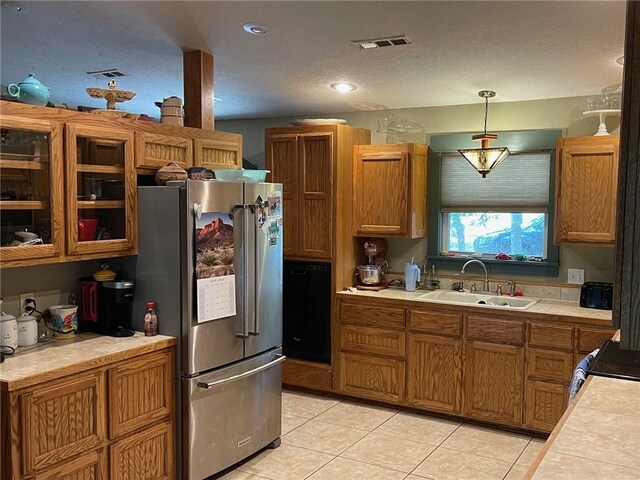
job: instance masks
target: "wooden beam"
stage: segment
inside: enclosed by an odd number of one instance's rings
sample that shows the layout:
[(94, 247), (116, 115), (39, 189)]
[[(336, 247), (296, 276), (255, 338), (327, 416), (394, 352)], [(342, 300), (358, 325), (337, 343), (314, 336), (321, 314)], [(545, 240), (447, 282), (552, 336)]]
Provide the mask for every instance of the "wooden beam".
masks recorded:
[(206, 52), (198, 50), (183, 53), (184, 99), (185, 120), (184, 125), (190, 127), (198, 128), (208, 130), (214, 130), (214, 71), (213, 56)]
[(640, 351), (640, 257), (638, 253), (640, 249), (640, 2), (627, 1), (623, 95), (620, 147), (620, 161), (618, 183), (617, 228), (616, 240), (613, 317), (614, 325), (621, 330), (621, 349)]

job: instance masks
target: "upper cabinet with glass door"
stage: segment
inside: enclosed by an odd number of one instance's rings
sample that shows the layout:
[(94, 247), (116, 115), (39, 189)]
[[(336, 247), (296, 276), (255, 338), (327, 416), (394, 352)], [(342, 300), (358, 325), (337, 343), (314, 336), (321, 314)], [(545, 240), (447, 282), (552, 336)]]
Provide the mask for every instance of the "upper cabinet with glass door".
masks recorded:
[(86, 125), (71, 123), (66, 123), (66, 171), (67, 181), (66, 196), (67, 218), (66, 226), (68, 255), (77, 255), (101, 253), (109, 254), (136, 253), (136, 176), (134, 160), (133, 132), (115, 127)]
[(0, 120), (0, 261), (2, 266), (13, 266), (32, 265), (50, 261), (64, 254), (64, 234), (63, 229), (64, 203), (62, 190), (63, 186), (63, 125), (54, 121), (40, 120), (8, 115), (2, 115)]

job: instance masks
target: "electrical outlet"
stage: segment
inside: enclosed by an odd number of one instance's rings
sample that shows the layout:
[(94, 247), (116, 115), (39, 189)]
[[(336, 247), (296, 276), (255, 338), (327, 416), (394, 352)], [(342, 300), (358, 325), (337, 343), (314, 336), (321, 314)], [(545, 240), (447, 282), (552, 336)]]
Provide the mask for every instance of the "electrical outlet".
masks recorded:
[(34, 299), (35, 301), (35, 296), (33, 292), (29, 293), (23, 293), (19, 294), (19, 299), (20, 313), (24, 313), (26, 305), (26, 300), (29, 299)]
[(584, 282), (585, 274), (585, 270), (583, 269), (568, 269), (568, 283), (571, 284), (583, 284)]

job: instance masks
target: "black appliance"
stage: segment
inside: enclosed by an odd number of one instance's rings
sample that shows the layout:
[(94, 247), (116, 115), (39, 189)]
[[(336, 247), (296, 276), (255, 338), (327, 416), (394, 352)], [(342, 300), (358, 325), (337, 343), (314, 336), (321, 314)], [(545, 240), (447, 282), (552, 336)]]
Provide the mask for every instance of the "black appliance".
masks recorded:
[(133, 336), (132, 323), (132, 308), (135, 286), (133, 281), (121, 281), (99, 282), (92, 279), (80, 279), (80, 297), (79, 320), (81, 330), (117, 337)]
[(607, 340), (600, 349), (588, 371), (589, 375), (601, 376), (631, 380), (640, 381), (640, 351), (620, 350), (620, 343), (611, 340)]
[(284, 356), (317, 362), (330, 363), (331, 351), (331, 265), (327, 263), (314, 263), (294, 261), (284, 261), (283, 280), (283, 352)]
[(612, 310), (613, 292), (613, 284), (605, 282), (586, 282), (581, 286), (580, 303), (581, 307), (609, 310)]

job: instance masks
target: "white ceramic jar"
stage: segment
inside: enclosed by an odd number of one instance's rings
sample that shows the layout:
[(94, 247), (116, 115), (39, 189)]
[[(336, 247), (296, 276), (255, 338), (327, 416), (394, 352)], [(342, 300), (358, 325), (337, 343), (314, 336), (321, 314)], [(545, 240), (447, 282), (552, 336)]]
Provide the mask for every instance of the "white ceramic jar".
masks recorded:
[(35, 317), (25, 313), (21, 316), (17, 318), (18, 332), (18, 346), (22, 347), (25, 346), (35, 345), (38, 340), (38, 325)]
[(0, 315), (0, 345), (3, 346), (10, 347), (14, 349), (18, 348), (18, 331), (16, 319), (13, 315), (2, 313)]

